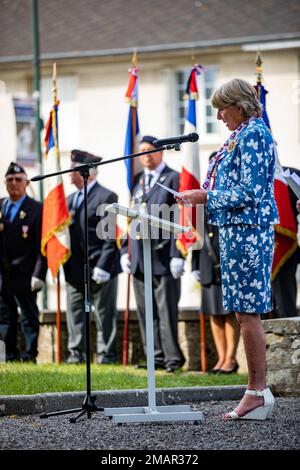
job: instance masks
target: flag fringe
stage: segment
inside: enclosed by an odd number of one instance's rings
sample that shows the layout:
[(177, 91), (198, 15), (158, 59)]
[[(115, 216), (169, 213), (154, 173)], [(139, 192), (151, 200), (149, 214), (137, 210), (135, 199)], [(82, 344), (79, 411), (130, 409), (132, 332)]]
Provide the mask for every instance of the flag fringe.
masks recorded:
[(296, 250), (298, 245), (297, 238), (292, 245), (291, 247), (280, 260), (277, 264), (272, 273), (272, 281), (273, 281), (280, 270), (281, 268), (285, 263), (293, 254)]
[(62, 266), (67, 262), (71, 255), (71, 251), (67, 248), (66, 247), (66, 252), (65, 254), (60, 260), (57, 266), (57, 268), (54, 274), (52, 272), (52, 275), (55, 279), (57, 276), (59, 271), (61, 266)]
[(276, 232), (282, 235), (286, 235), (287, 236), (293, 240), (297, 240), (297, 233), (292, 231), (291, 230), (279, 225), (280, 224), (276, 224), (274, 227), (275, 232)]
[(52, 229), (42, 238), (41, 243), (41, 251), (44, 256), (47, 257), (47, 253), (46, 248), (48, 242), (54, 235), (55, 237), (57, 233), (62, 231), (71, 225), (71, 216), (69, 216), (63, 223), (59, 224)]

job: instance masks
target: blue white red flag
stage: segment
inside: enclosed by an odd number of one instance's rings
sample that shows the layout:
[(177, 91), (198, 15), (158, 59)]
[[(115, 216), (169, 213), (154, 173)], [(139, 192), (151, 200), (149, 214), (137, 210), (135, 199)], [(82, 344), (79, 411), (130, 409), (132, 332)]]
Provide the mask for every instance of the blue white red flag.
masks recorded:
[[(55, 177), (46, 179), (46, 192), (43, 205), (41, 250), (43, 255), (47, 257), (48, 266), (51, 271), (53, 277), (57, 276), (60, 267), (67, 261), (71, 254), (70, 247), (70, 242), (69, 227), (71, 220), (66, 201), (64, 190), (63, 181), (60, 174)], [(60, 171), (60, 157), (58, 145), (58, 101), (53, 107), (46, 125), (45, 145), (46, 149), (46, 154), (44, 164), (44, 169), (45, 173), (52, 173)]]
[[(276, 143), (275, 145), (276, 161), (274, 187), (275, 198), (279, 214), (280, 223), (275, 225), (275, 237), (274, 254), (272, 270), (272, 278), (274, 279), (281, 268), (294, 252), (297, 247), (297, 230), (296, 223), (291, 204), (287, 182), (283, 176), (283, 171), (278, 157)], [(266, 105), (266, 96), (268, 92), (264, 87), (261, 82), (257, 82), (255, 87), (260, 102), (262, 106), (262, 117), (267, 127), (271, 130)]]
[[(182, 145), (182, 167), (180, 177), (179, 192), (187, 190), (196, 189), (200, 189), (200, 175), (199, 152), (198, 142), (194, 143), (189, 142)], [(184, 131), (184, 134), (188, 134), (197, 131), (196, 104), (196, 100), (198, 100), (198, 95), (197, 76), (204, 72), (206, 70), (199, 64), (195, 64), (192, 68), (188, 79), (185, 97), (188, 101)], [(187, 250), (190, 248), (196, 248), (197, 242), (197, 234), (193, 228), (192, 233), (184, 234), (177, 240), (178, 247), (184, 255), (187, 254)], [(181, 224), (185, 226), (191, 226), (195, 229), (196, 223), (196, 211), (186, 206), (181, 208)]]
[[(138, 148), (139, 138), (139, 124), (137, 106), (138, 108), (138, 68), (136, 67), (134, 68), (129, 68), (129, 73), (130, 77), (128, 87), (126, 93), (126, 99), (130, 104), (129, 108), (125, 143), (124, 156), (132, 154), (137, 152)], [(137, 158), (125, 160), (125, 164), (127, 169), (127, 183), (129, 191), (131, 192), (133, 188), (133, 180), (135, 175), (142, 170), (142, 169)]]

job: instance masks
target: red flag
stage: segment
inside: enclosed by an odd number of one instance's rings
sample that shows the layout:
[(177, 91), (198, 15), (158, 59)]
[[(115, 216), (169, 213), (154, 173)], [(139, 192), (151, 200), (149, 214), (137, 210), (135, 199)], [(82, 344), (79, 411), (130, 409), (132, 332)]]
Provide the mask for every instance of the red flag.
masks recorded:
[(276, 165), (274, 187), (274, 192), (280, 220), (279, 224), (275, 225), (275, 242), (274, 255), (272, 269), (272, 278), (274, 279), (281, 268), (294, 252), (297, 247), (297, 227), (289, 196), (288, 186), (282, 174), (282, 169), (276, 151)]
[[(297, 227), (291, 204), (287, 183), (282, 175), (283, 171), (278, 157), (276, 145), (275, 143), (276, 162), (274, 188), (275, 198), (279, 215), (279, 224), (275, 224), (275, 238), (274, 255), (272, 269), (272, 279), (274, 279), (281, 268), (294, 252), (297, 247)], [(266, 96), (268, 92), (261, 83), (261, 77), (260, 77), (255, 87), (260, 102), (262, 106), (262, 118), (271, 132), (270, 124), (266, 108)]]
[[(47, 257), (48, 265), (53, 277), (57, 276), (60, 267), (67, 261), (70, 256), (70, 242), (69, 227), (71, 220), (65, 197), (63, 183), (61, 175), (47, 179), (46, 194), (43, 205), (42, 234), (41, 250), (43, 255)], [(50, 113), (46, 126), (46, 134), (45, 138), (46, 152), (46, 158), (44, 166), (45, 172), (50, 173), (60, 171), (60, 163), (58, 147), (57, 118), (58, 104), (57, 102)]]
[[(182, 168), (180, 176), (179, 192), (187, 190), (196, 189), (200, 189), (199, 145), (194, 143), (185, 143), (182, 152)], [(192, 69), (189, 77), (185, 96), (188, 100), (188, 104), (185, 123), (184, 134), (188, 134), (192, 132), (196, 132), (197, 127), (196, 116), (196, 100), (198, 100), (197, 76), (205, 69), (200, 64), (195, 64)], [(181, 224), (184, 226), (190, 226), (193, 228), (189, 233), (180, 235), (177, 241), (177, 246), (185, 257), (189, 248), (198, 248), (198, 238), (195, 230), (196, 224), (196, 209), (186, 206), (181, 206)]]

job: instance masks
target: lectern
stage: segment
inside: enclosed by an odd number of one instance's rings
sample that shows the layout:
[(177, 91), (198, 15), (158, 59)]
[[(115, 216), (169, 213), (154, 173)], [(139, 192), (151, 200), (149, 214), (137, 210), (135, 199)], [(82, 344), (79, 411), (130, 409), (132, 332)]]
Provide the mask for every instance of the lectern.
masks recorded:
[(202, 421), (204, 417), (202, 412), (197, 412), (192, 410), (191, 406), (187, 405), (156, 406), (156, 401), (155, 378), (154, 351), (153, 324), (152, 278), (151, 241), (151, 234), (150, 225), (175, 234), (191, 231), (189, 227), (185, 227), (151, 215), (113, 203), (113, 204), (106, 207), (107, 211), (124, 216), (132, 220), (136, 218), (141, 225), (141, 237), (143, 241), (144, 269), (145, 300), (146, 320), (146, 343), (148, 386), (148, 406), (140, 407), (128, 407), (104, 408), (104, 415), (108, 416), (116, 423), (141, 422), (161, 422), (184, 421)]

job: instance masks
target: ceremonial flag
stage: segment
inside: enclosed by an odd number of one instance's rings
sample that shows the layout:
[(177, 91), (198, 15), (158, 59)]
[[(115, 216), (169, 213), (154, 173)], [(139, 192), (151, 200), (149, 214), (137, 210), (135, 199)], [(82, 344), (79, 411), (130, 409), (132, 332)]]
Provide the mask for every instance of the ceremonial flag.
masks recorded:
[[(125, 97), (129, 105), (124, 154), (125, 156), (137, 153), (139, 140), (139, 125), (137, 108), (138, 106), (138, 75), (137, 56), (134, 52), (132, 59), (132, 63), (133, 67), (128, 69), (129, 75), (129, 82)], [(122, 356), (122, 361), (124, 366), (127, 366), (128, 362), (129, 315), (130, 311), (129, 307), (130, 303), (130, 274), (127, 278), (126, 307), (124, 315), (123, 349)], [(127, 171), (127, 185), (131, 196), (133, 188), (134, 176), (143, 170), (138, 158), (126, 159), (125, 163)], [(117, 228), (117, 235), (118, 245), (121, 246), (121, 239), (128, 230), (128, 226), (123, 232), (118, 225)], [(131, 248), (130, 243), (130, 238), (128, 238), (128, 251), (129, 257)]]
[[(182, 156), (182, 167), (180, 175), (179, 192), (187, 190), (196, 189), (200, 189), (200, 176), (199, 153), (199, 148), (198, 143), (193, 143), (189, 142), (184, 144), (181, 152)], [(184, 130), (184, 134), (188, 134), (197, 130), (196, 111), (196, 102), (198, 98), (197, 76), (201, 74), (205, 69), (199, 64), (195, 64), (191, 70), (187, 84), (185, 97), (188, 101), (185, 124)], [(197, 242), (197, 235), (195, 231), (196, 221), (196, 210), (183, 205), (181, 208), (181, 219), (180, 223), (185, 226), (193, 226), (192, 232), (187, 234), (183, 234), (178, 238), (177, 243), (178, 247), (184, 256), (186, 255), (189, 248), (196, 248)]]
[[(129, 108), (125, 143), (124, 156), (129, 155), (137, 152), (137, 150), (139, 139), (139, 125), (137, 108), (138, 104), (138, 66), (129, 69), (129, 75), (130, 77), (128, 87), (125, 96), (130, 105)], [(133, 188), (133, 181), (135, 174), (142, 170), (142, 169), (137, 159), (129, 159), (124, 161), (127, 169), (127, 183), (129, 191), (131, 192)]]
[[(272, 279), (274, 280), (277, 274), (286, 261), (287, 261), (297, 248), (297, 230), (296, 223), (291, 205), (287, 183), (282, 174), (283, 172), (278, 156), (277, 149), (275, 144), (276, 161), (274, 187), (275, 198), (279, 214), (279, 224), (275, 224), (275, 240), (274, 255), (272, 269)], [(257, 67), (256, 71), (258, 76), (256, 86), (255, 86), (259, 100), (262, 106), (262, 117), (269, 130), (271, 131), (269, 120), (266, 107), (266, 96), (268, 92), (262, 84), (262, 70), (261, 66), (262, 62), (259, 53), (256, 61)]]
[[(46, 179), (46, 186), (45, 197), (43, 207), (41, 252), (47, 257), (48, 265), (53, 277), (57, 276), (60, 267), (67, 261), (70, 256), (70, 242), (69, 227), (71, 220), (66, 201), (62, 177), (60, 175)], [(58, 100), (51, 111), (46, 126), (45, 144), (46, 148), (46, 156), (44, 164), (44, 169), (45, 173), (51, 173), (60, 171), (60, 157), (58, 147)]]

